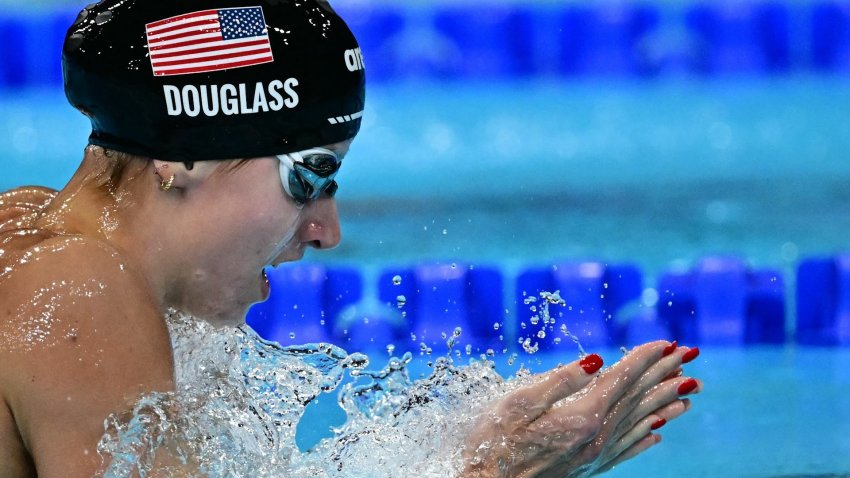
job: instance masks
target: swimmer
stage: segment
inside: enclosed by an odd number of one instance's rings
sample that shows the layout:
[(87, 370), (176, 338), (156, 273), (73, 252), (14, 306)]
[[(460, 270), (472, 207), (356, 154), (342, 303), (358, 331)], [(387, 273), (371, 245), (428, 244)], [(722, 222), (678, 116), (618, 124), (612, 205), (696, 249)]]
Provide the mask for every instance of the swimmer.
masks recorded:
[[(0, 477), (88, 478), (102, 466), (96, 448), (108, 415), (128, 411), (141, 394), (175, 387), (171, 345), (164, 317), (173, 308), (219, 325), (243, 322), (247, 308), (269, 294), (262, 267), (300, 259), (307, 248), (329, 249), (341, 242), (334, 180), (358, 131), (365, 102), (365, 70), (358, 44), (345, 24), (324, 0), (239, 0), (162, 2), (151, 0), (108, 0), (85, 8), (68, 32), (63, 53), (65, 89), (69, 102), (92, 120), (92, 133), (79, 168), (62, 191), (23, 186), (0, 196)], [(534, 382), (493, 403), (465, 439), (465, 476), (579, 477), (599, 473), (650, 448), (661, 440), (654, 431), (691, 408), (687, 395), (701, 391), (702, 383), (682, 374), (682, 364), (693, 359), (699, 351), (662, 341), (639, 346), (605, 371), (596, 354), (537, 376)], [(160, 477), (176, 473), (166, 451), (157, 456)], [(191, 459), (183, 474), (193, 476)]]

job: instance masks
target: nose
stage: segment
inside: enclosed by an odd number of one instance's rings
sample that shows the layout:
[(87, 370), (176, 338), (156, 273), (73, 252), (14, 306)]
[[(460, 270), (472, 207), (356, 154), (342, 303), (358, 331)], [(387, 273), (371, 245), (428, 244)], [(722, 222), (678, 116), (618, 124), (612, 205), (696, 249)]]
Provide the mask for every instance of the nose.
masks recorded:
[(335, 199), (326, 196), (310, 202), (306, 205), (304, 213), (307, 218), (302, 225), (299, 238), (301, 243), (319, 249), (331, 249), (337, 246), (341, 239), (341, 232), (337, 207)]

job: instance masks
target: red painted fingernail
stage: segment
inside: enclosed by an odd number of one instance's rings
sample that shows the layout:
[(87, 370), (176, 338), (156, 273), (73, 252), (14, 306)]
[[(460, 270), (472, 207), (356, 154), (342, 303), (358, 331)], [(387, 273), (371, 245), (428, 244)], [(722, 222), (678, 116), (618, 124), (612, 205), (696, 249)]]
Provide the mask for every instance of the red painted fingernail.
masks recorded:
[(651, 425), (651, 430), (656, 430), (662, 427), (667, 423), (666, 419), (661, 418), (655, 422)]
[(682, 362), (683, 364), (688, 363), (695, 359), (699, 354), (700, 352), (698, 347), (694, 347), (687, 352), (682, 356)]
[(678, 346), (677, 341), (673, 341), (670, 345), (665, 348), (663, 352), (663, 356), (667, 356), (671, 354), (676, 350)]
[(581, 366), (587, 374), (594, 374), (601, 368), (603, 364), (603, 360), (599, 355), (595, 354), (590, 354), (583, 358), (580, 362)]
[(697, 380), (690, 378), (684, 382), (679, 385), (677, 391), (679, 395), (686, 395), (694, 391), (698, 386)]

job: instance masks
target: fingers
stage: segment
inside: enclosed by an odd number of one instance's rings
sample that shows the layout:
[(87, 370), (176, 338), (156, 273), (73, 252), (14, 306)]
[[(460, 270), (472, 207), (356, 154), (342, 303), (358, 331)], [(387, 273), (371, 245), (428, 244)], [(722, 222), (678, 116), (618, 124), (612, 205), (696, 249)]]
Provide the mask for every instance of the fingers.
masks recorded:
[(649, 434), (646, 435), (621, 454), (600, 468), (593, 474), (600, 474), (609, 471), (616, 466), (636, 456), (662, 441), (661, 435)]
[[(665, 341), (657, 341), (637, 347), (627, 355), (599, 376), (593, 387), (599, 391), (589, 394), (589, 398), (593, 400), (601, 400), (605, 411), (609, 410), (627, 391), (631, 390), (636, 382), (654, 365), (663, 357), (668, 358), (675, 350), (675, 345)], [(668, 360), (667, 363), (671, 364), (675, 361)], [(675, 359), (681, 363), (679, 358)], [(667, 372), (672, 373), (672, 369)]]
[(677, 394), (677, 387), (689, 379), (681, 377), (681, 365), (690, 361), (699, 354), (699, 348), (678, 347), (660, 360), (649, 369), (623, 397), (614, 407), (611, 416), (615, 419), (608, 422), (622, 433), (632, 428), (636, 422), (654, 410), (658, 409), (671, 402), (680, 395), (699, 392), (692, 390)]
[(582, 359), (557, 368), (541, 375), (538, 381), (513, 393), (511, 399), (505, 402), (506, 406), (512, 409), (522, 411), (528, 422), (534, 421), (550, 408), (557, 402), (577, 392), (587, 386), (593, 379), (603, 363), (602, 358), (596, 354), (590, 354)]
[(703, 383), (693, 378), (681, 376), (681, 364), (688, 363), (699, 354), (699, 349), (678, 348), (675, 352), (663, 358), (640, 379), (639, 383), (642, 387), (635, 387), (637, 393), (643, 387), (650, 386), (647, 390), (636, 396), (639, 401), (634, 401), (631, 396), (626, 396), (617, 403), (608, 418), (609, 438), (613, 445), (604, 454), (603, 462), (607, 459), (612, 462), (603, 467), (607, 469), (635, 456), (661, 440), (651, 433), (690, 410), (690, 400), (681, 397), (701, 392)]
[(675, 347), (671, 350), (669, 349), (665, 350), (665, 356), (660, 360), (649, 368), (645, 374), (638, 380), (633, 390), (634, 395), (637, 399), (649, 390), (658, 384), (681, 376), (681, 365), (689, 362), (699, 355), (699, 348)]
[(672, 402), (646, 416), (631, 428), (618, 440), (615, 436), (616, 443), (612, 448), (610, 452), (610, 456), (617, 457), (621, 455), (624, 451), (630, 448), (637, 442), (650, 433), (661, 428), (671, 421), (677, 418), (689, 410), (691, 405), (689, 399), (677, 399)]

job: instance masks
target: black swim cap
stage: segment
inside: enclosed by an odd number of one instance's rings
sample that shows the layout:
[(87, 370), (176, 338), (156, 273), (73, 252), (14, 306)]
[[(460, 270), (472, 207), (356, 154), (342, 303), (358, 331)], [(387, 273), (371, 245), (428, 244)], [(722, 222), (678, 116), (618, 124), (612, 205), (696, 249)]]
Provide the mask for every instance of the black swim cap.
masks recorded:
[(63, 50), (64, 89), (71, 104), (91, 119), (93, 129), (89, 143), (115, 150), (168, 161), (194, 161), (260, 157), (283, 154), (354, 138), (359, 129), (365, 101), (365, 73), (358, 43), (342, 19), (322, 0), (106, 0), (86, 7), (68, 31)]

